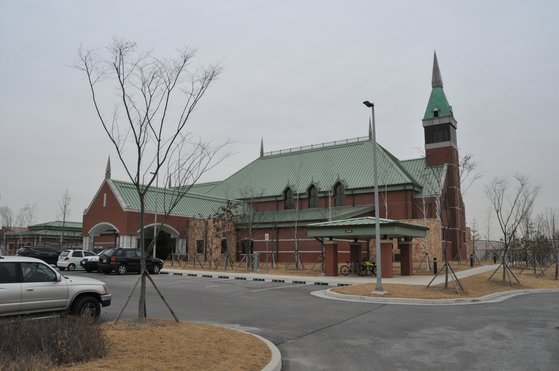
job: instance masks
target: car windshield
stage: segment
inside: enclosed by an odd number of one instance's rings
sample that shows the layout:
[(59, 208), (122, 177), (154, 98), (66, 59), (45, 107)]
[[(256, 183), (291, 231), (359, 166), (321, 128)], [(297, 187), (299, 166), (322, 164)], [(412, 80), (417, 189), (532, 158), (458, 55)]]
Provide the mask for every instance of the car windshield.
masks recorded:
[(65, 257), (69, 255), (70, 251), (68, 250), (64, 250), (64, 252), (63, 250), (59, 256), (60, 257)]
[(101, 254), (102, 255), (112, 256), (113, 253), (115, 249), (113, 247), (112, 249), (108, 249), (103, 251)]

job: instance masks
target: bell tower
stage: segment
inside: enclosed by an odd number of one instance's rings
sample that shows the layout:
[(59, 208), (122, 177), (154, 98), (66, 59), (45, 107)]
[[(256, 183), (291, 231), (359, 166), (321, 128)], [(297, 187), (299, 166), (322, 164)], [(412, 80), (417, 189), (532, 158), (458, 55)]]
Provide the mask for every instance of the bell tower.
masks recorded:
[(457, 143), (456, 133), (457, 127), (457, 122), (453, 114), (452, 106), (449, 104), (443, 89), (443, 83), (439, 67), (436, 52), (434, 56), (432, 80), (432, 90), (423, 119), (423, 123), (425, 138), (425, 143), (426, 161), (429, 166), (433, 166), (453, 163), (458, 162)]
[(446, 166), (446, 172), (444, 182), (441, 186), (442, 190), (441, 201), (442, 210), (441, 215), (444, 243), (449, 243), (448, 256), (449, 261), (456, 258), (467, 259), (467, 254), (465, 242), (465, 233), (466, 229), (464, 205), (461, 194), (460, 185), (459, 157), (456, 132), (458, 123), (454, 117), (452, 106), (449, 104), (443, 89), (443, 83), (436, 53), (434, 55), (432, 78), (432, 90), (422, 122), (424, 127), (425, 143), (425, 156), (427, 166)]

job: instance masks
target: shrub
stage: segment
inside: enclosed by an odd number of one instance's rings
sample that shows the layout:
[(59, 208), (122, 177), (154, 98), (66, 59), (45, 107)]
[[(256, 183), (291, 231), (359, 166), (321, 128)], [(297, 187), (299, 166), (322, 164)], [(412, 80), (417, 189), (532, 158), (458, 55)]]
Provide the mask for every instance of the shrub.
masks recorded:
[(37, 319), (21, 318), (0, 320), (0, 370), (31, 370), (52, 368), (59, 365), (83, 362), (103, 357), (107, 347), (107, 341), (100, 324), (88, 318), (82, 317), (67, 316), (58, 318), (54, 317), (43, 319)]

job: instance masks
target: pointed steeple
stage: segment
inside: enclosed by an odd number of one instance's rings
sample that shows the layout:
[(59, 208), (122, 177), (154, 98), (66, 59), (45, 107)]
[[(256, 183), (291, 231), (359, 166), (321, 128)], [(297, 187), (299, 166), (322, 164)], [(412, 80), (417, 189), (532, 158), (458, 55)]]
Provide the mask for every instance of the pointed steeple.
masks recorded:
[(372, 129), (372, 124), (370, 116), (369, 118), (369, 131), (368, 136), (369, 134), (369, 140), (371, 141), (373, 140)]
[(261, 142), (260, 153), (260, 157), (263, 157), (264, 156), (264, 152), (263, 137), (261, 137)]
[(438, 87), (443, 88), (443, 83), (439, 67), (436, 52), (435, 50), (434, 55), (433, 67), (432, 78), (432, 86), (433, 88)]
[(452, 106), (449, 103), (444, 93), (443, 84), (438, 62), (437, 56), (435, 51), (434, 56), (432, 78), (432, 89), (423, 120), (430, 119), (438, 117), (453, 116)]
[(106, 179), (110, 179), (111, 177), (111, 168), (110, 161), (110, 157), (109, 155), (106, 167), (105, 178)]

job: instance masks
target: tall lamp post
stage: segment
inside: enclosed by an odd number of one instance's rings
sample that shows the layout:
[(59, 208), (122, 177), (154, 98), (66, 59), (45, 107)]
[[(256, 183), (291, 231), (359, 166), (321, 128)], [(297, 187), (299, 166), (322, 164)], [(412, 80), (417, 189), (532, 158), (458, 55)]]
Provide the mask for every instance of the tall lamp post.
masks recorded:
[(375, 216), (375, 247), (377, 264), (376, 265), (377, 270), (376, 275), (376, 287), (373, 293), (380, 294), (384, 294), (385, 292), (382, 285), (382, 275), (381, 252), (380, 230), (379, 207), (378, 182), (377, 150), (375, 123), (374, 104), (368, 101), (364, 101), (363, 103), (366, 107), (371, 108), (372, 120), (372, 130), (373, 152), (373, 166), (374, 188)]
[(154, 239), (153, 254), (153, 258), (156, 258), (157, 238), (157, 226), (158, 206), (158, 196), (159, 192), (158, 187), (158, 171), (157, 174), (153, 173), (150, 173), (156, 175), (156, 202), (154, 220)]

